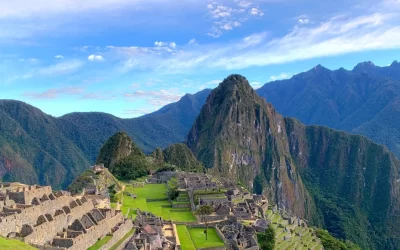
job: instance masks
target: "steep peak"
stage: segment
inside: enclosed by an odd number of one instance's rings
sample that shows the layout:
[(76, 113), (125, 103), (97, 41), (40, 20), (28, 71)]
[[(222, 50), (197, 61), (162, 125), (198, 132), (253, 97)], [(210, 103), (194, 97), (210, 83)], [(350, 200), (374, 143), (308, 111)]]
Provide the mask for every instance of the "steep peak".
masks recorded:
[(365, 61), (367, 62), (362, 62), (357, 64), (354, 68), (353, 71), (363, 71), (375, 68), (377, 67), (370, 61)]
[(222, 90), (222, 94), (226, 95), (230, 92), (240, 92), (244, 94), (245, 93), (249, 94), (250, 93), (254, 93), (254, 91), (248, 81), (244, 76), (237, 74), (232, 74), (223, 80), (216, 89), (217, 92), (221, 93)]
[(400, 65), (400, 63), (396, 60), (394, 60), (390, 66), (391, 67)]

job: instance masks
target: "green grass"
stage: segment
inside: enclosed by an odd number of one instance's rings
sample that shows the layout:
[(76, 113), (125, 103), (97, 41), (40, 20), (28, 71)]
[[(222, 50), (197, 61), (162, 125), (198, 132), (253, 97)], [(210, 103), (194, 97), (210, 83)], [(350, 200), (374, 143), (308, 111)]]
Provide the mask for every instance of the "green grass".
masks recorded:
[(100, 240), (99, 240), (91, 247), (86, 250), (97, 250), (99, 249), (104, 245), (110, 240), (112, 239), (112, 236), (108, 236), (108, 235), (106, 236)]
[[(131, 209), (129, 214), (133, 219), (136, 217), (136, 213), (135, 209), (139, 209), (143, 211), (147, 211), (161, 217), (165, 220), (172, 220), (176, 222), (194, 222), (198, 220), (196, 218), (189, 209), (177, 209), (172, 208), (172, 204), (166, 200), (163, 201), (147, 202), (146, 199), (167, 199), (166, 191), (167, 191), (165, 184), (147, 184), (143, 187), (133, 188), (133, 185), (127, 185), (125, 189), (125, 193), (126, 192), (138, 195), (136, 199), (132, 198), (128, 195), (124, 195), (122, 210), (123, 214), (126, 214), (130, 208)], [(180, 212), (172, 211), (170, 210), (180, 210)]]
[(206, 236), (204, 232), (205, 228), (188, 228), (191, 238), (196, 248), (202, 248), (219, 247), (224, 246), (224, 243), (219, 236), (216, 231), (215, 228), (208, 228), (208, 238), (206, 241)]
[(196, 248), (191, 238), (190, 234), (185, 225), (177, 225), (177, 230), (182, 250), (196, 250)]
[(0, 249), (15, 250), (34, 250), (37, 249), (21, 241), (12, 239), (7, 239), (0, 237)]
[(132, 236), (133, 232), (134, 234), (135, 229), (131, 229), (125, 236), (118, 241), (115, 245), (110, 248), (110, 250), (116, 250), (128, 237)]

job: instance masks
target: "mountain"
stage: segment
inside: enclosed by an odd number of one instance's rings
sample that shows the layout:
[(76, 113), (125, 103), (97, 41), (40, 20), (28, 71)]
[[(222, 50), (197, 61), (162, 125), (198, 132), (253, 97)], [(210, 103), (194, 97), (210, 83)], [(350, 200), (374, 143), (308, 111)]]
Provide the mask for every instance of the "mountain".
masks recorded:
[(108, 114), (95, 112), (85, 113), (73, 113), (57, 118), (48, 115), (36, 108), (23, 102), (11, 100), (0, 100), (0, 178), (4, 181), (19, 181), (29, 184), (51, 185), (56, 189), (66, 188), (71, 182), (76, 177), (96, 161), (99, 150), (109, 137), (120, 131), (126, 131), (135, 141), (139, 147), (148, 154), (157, 147), (166, 147), (174, 143), (182, 142), (211, 90), (204, 90), (193, 95), (188, 94), (181, 98), (178, 102), (167, 105), (158, 111), (138, 118), (128, 119), (121, 119)]
[(370, 140), (358, 135), (353, 135), (319, 126), (306, 126), (292, 118), (284, 118), (268, 103), (253, 90), (246, 79), (239, 75), (230, 75), (209, 96), (187, 137), (187, 145), (212, 173), (231, 178), (242, 183), (249, 188), (266, 195), (280, 207), (307, 219), (314, 225), (326, 227), (334, 236), (355, 242), (365, 249), (398, 249), (400, 245), (400, 233), (397, 229), (400, 225), (400, 161), (386, 147), (376, 144)]
[(119, 132), (114, 135), (108, 139), (101, 149), (96, 161), (96, 165), (104, 164), (104, 167), (108, 169), (115, 177), (121, 180), (133, 180), (140, 177), (147, 175), (149, 172), (149, 170), (155, 168), (154, 163), (152, 159), (148, 159), (144, 153), (135, 144), (132, 140), (125, 132)]
[(390, 66), (384, 67), (375, 66), (372, 62), (359, 63), (353, 70), (349, 71), (342, 68), (337, 70), (330, 70), (319, 65), (307, 72), (298, 74), (290, 79), (268, 83), (257, 90), (258, 94), (274, 105), (279, 112), (286, 116), (294, 117), (306, 124), (322, 125), (356, 134), (364, 135), (376, 142), (385, 145), (399, 157), (400, 153), (400, 107), (400, 63), (394, 61)]
[(73, 113), (65, 115), (57, 119), (58, 124), (68, 138), (74, 141), (78, 146), (91, 161), (95, 161), (99, 150), (108, 138), (119, 131), (125, 131), (145, 153), (150, 153), (157, 147), (165, 148), (171, 144), (184, 141), (185, 137), (211, 90), (206, 89), (193, 95), (187, 94), (181, 98), (178, 102), (169, 104), (157, 111), (137, 118), (129, 119), (121, 119), (106, 113), (88, 112), (90, 113)]
[(204, 172), (204, 167), (203, 167), (201, 162), (198, 161), (190, 149), (183, 143), (178, 143), (168, 146), (163, 152), (163, 156), (164, 162), (174, 165), (178, 168), (183, 171), (194, 172)]
[(58, 126), (54, 118), (45, 114), (38, 109), (17, 101), (0, 100), (0, 173), (3, 181), (19, 181), (30, 184), (39, 183), (43, 185), (51, 185), (57, 189), (67, 186), (72, 181), (74, 177), (84, 171), (90, 164), (87, 158), (75, 144), (65, 136)]

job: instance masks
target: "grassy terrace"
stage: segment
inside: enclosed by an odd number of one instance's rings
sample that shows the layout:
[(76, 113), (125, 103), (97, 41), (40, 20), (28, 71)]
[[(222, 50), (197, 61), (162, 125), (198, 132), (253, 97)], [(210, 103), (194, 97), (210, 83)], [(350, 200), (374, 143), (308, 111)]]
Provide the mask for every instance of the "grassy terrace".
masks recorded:
[[(315, 236), (313, 236), (313, 229), (308, 227), (301, 227), (294, 225), (288, 225), (287, 221), (282, 219), (282, 217), (277, 213), (273, 213), (269, 208), (266, 214), (268, 218), (272, 222), (272, 226), (275, 230), (276, 236), (276, 240), (275, 249), (279, 250), (292, 249), (301, 249), (322, 250), (323, 247), (319, 239)], [(285, 235), (291, 238), (288, 240), (284, 240)], [(285, 227), (289, 228), (289, 232), (285, 232)]]
[(99, 249), (109, 241), (112, 239), (112, 236), (108, 236), (108, 235), (106, 236), (100, 240), (99, 240), (91, 247), (86, 250), (97, 250)]
[(194, 250), (198, 248), (204, 248), (217, 247), (224, 246), (224, 242), (220, 238), (216, 232), (215, 228), (208, 228), (208, 241), (204, 233), (205, 228), (189, 228), (184, 225), (177, 225), (177, 229), (181, 245), (182, 250)]
[[(136, 194), (137, 198), (135, 199), (130, 197), (130, 195), (124, 194), (123, 202), (122, 211), (125, 215), (129, 211), (129, 216), (136, 217), (136, 209), (139, 209), (143, 211), (147, 211), (161, 217), (166, 220), (170, 220), (178, 222), (192, 222), (196, 221), (196, 217), (194, 216), (189, 208), (172, 208), (171, 203), (167, 199), (166, 191), (167, 191), (165, 184), (147, 184), (143, 187), (134, 188), (132, 185), (126, 185), (125, 192)], [(160, 201), (147, 201), (147, 199), (160, 199)]]
[(188, 230), (190, 234), (192, 240), (196, 248), (204, 248), (217, 247), (224, 246), (224, 243), (219, 236), (216, 231), (215, 228), (208, 228), (208, 238), (206, 241), (206, 237), (204, 233), (205, 228), (189, 228)]
[(0, 237), (0, 249), (15, 250), (34, 250), (37, 249), (33, 247), (18, 240), (11, 239), (7, 239)]

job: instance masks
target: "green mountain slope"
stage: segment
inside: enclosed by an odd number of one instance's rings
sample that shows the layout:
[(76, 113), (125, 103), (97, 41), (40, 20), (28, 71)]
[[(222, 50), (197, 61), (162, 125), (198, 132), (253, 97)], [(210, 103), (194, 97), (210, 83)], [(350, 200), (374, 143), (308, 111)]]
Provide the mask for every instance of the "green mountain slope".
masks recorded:
[(204, 172), (204, 168), (201, 163), (201, 162), (198, 161), (194, 155), (186, 145), (182, 143), (177, 143), (179, 144), (174, 144), (166, 148), (163, 152), (163, 156), (164, 162), (174, 165), (183, 171), (194, 172)]
[(1, 118), (0, 129), (0, 171), (3, 181), (22, 181), (29, 184), (38, 183), (44, 185), (52, 185), (55, 189), (64, 187), (70, 183), (74, 177), (79, 174), (89, 166), (89, 162), (84, 154), (75, 146), (73, 142), (66, 138), (57, 126), (52, 117), (46, 115), (39, 110), (33, 107), (20, 102), (0, 100), (0, 114)]
[(210, 90), (205, 90), (193, 95), (185, 95), (180, 101), (167, 105), (158, 111), (139, 118), (129, 119), (121, 119), (105, 113), (73, 113), (57, 118), (48, 115), (25, 103), (11, 100), (0, 100), (0, 179), (7, 181), (19, 181), (30, 184), (52, 185), (56, 189), (66, 188), (74, 178), (80, 174), (89, 166), (95, 162), (100, 149), (109, 137), (120, 131), (126, 131), (145, 152), (149, 153), (157, 147), (166, 147), (171, 144), (183, 141), (187, 132), (190, 128), (192, 122), (196, 117)]
[(226, 79), (211, 93), (187, 137), (187, 145), (202, 162), (216, 174), (230, 177), (243, 183), (250, 188), (257, 187), (280, 207), (306, 218), (316, 225), (324, 226), (336, 237), (352, 240), (364, 248), (379, 249), (395, 249), (400, 247), (400, 232), (395, 228), (400, 226), (400, 162), (389, 150), (361, 136), (353, 135), (323, 127), (308, 127), (291, 118), (284, 118), (268, 103), (253, 90), (243, 76), (233, 75)]

